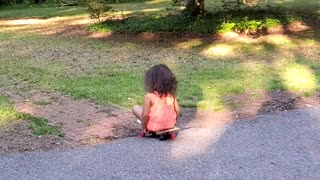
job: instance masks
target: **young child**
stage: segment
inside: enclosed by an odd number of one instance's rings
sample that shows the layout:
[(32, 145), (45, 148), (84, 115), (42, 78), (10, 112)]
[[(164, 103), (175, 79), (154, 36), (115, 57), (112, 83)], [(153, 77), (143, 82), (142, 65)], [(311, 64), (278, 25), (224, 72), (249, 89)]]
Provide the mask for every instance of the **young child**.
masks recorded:
[(175, 126), (179, 113), (180, 109), (177, 101), (175, 97), (176, 92), (177, 88), (177, 81), (174, 75), (168, 67), (163, 64), (154, 66), (146, 72), (144, 82), (145, 90), (147, 93), (144, 98), (144, 102), (143, 106), (137, 105), (133, 107), (132, 111), (135, 116), (141, 121), (141, 132), (144, 133), (151, 131), (153, 132), (172, 128)]

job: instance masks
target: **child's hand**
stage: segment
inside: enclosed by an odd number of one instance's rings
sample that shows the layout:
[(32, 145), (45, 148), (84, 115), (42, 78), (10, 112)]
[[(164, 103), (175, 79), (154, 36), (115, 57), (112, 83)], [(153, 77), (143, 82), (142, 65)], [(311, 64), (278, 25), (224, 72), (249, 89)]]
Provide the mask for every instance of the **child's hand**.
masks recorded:
[(142, 132), (146, 134), (147, 133), (147, 129), (146, 128), (142, 128), (141, 131)]
[(141, 128), (141, 132), (146, 133), (147, 133), (147, 129), (145, 124), (143, 123), (142, 122)]

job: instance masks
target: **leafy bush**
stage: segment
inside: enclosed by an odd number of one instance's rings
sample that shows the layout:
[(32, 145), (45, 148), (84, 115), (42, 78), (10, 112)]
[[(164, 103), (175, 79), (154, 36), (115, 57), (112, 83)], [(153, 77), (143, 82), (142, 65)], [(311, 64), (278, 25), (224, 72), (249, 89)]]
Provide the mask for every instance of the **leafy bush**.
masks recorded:
[(107, 6), (105, 1), (103, 0), (92, 0), (94, 1), (89, 1), (87, 4), (88, 12), (91, 19), (98, 19), (96, 20), (100, 21), (100, 18), (103, 13), (108, 11), (112, 8), (108, 6)]
[(279, 19), (273, 18), (266, 18), (266, 19), (263, 24), (264, 24), (264, 27), (267, 28), (275, 27), (281, 24), (281, 21)]
[(287, 24), (299, 19), (299, 17), (291, 14), (284, 9), (253, 10), (246, 9), (239, 11), (229, 11), (226, 17), (226, 12), (222, 11), (216, 13), (195, 17), (187, 17), (180, 14), (172, 14), (157, 16), (144, 16), (144, 15), (118, 20), (109, 20), (87, 27), (91, 31), (97, 31), (108, 32), (110, 31), (122, 33), (160, 32), (186, 32), (206, 34), (219, 32), (221, 33), (230, 31), (234, 31), (244, 33), (256, 31), (262, 28), (269, 28), (283, 24)]
[(236, 25), (236, 23), (224, 23), (219, 27), (219, 31), (217, 32), (222, 33), (233, 31)]
[(234, 27), (233, 30), (240, 32), (245, 32), (257, 30), (261, 27), (262, 23), (262, 21), (260, 20), (250, 20), (248, 19), (250, 18), (246, 17), (242, 19), (237, 22)]

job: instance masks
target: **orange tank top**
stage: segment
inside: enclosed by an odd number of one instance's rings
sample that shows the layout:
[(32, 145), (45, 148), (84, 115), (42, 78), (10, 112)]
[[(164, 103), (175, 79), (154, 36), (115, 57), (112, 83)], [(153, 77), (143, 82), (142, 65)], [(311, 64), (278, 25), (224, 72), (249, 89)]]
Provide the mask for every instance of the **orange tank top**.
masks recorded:
[(157, 131), (162, 130), (169, 129), (174, 127), (176, 123), (176, 112), (174, 107), (175, 99), (172, 95), (169, 95), (161, 97), (156, 93), (153, 93), (155, 101), (154, 104), (150, 107), (149, 120), (147, 125), (147, 129), (150, 131)]

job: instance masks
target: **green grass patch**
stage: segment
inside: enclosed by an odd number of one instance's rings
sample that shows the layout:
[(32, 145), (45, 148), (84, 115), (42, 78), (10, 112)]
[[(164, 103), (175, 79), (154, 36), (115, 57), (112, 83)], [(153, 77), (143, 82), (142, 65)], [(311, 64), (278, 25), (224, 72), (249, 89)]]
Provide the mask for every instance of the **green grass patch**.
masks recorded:
[(99, 76), (99, 75), (74, 78), (67, 78), (62, 80), (60, 85), (60, 90), (72, 95), (77, 98), (88, 98), (96, 100), (98, 102), (108, 104), (108, 102), (112, 102), (114, 104), (118, 104), (125, 107), (130, 107), (134, 105), (142, 102), (140, 98), (143, 94), (140, 82), (141, 82), (143, 77), (139, 74), (130, 72), (127, 68), (122, 74), (111, 75), (107, 76)]
[(126, 3), (119, 3), (109, 4), (107, 5), (112, 7), (112, 11), (115, 11), (110, 15), (139, 15), (143, 14), (148, 15), (152, 15), (166, 13), (170, 10), (174, 10), (181, 9), (181, 7), (173, 7), (172, 5), (172, 1), (170, 0), (134, 0)]
[(43, 118), (34, 117), (26, 114), (25, 113), (22, 117), (22, 118), (30, 123), (30, 127), (33, 133), (33, 134), (38, 135), (53, 135), (57, 136), (64, 137), (64, 134), (58, 127), (54, 126), (48, 124), (48, 120), (47, 120)]
[[(236, 63), (236, 61), (229, 62), (212, 62), (203, 66), (197, 67), (198, 71), (190, 71), (190, 73), (178, 70), (177, 75), (180, 81), (179, 85), (179, 100), (182, 106), (195, 107), (199, 107), (203, 109), (219, 110), (224, 109), (224, 102), (223, 97), (229, 94), (242, 94), (246, 89), (255, 90), (264, 89), (270, 91), (284, 90), (280, 77), (276, 74), (277, 70), (271, 65), (257, 62), (243, 63)], [(254, 77), (254, 82), (252, 79)]]
[(6, 125), (15, 120), (20, 119), (21, 115), (15, 110), (13, 106), (10, 102), (8, 98), (4, 96), (0, 96), (0, 128)]
[(81, 15), (86, 14), (86, 8), (78, 6), (67, 6), (63, 7), (35, 7), (29, 8), (31, 7), (26, 8), (12, 9), (1, 9), (0, 14), (0, 18), (47, 18), (61, 16), (68, 16)]

